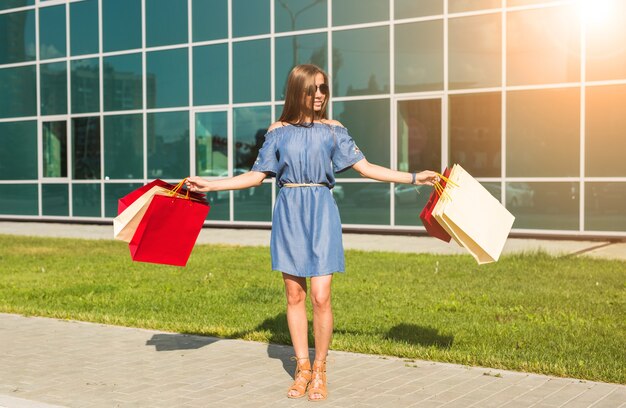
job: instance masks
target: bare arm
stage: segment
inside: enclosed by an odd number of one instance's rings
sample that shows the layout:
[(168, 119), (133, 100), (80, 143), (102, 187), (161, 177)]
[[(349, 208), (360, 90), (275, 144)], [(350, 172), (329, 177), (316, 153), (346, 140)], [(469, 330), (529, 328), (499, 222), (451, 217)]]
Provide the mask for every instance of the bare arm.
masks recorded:
[(229, 178), (212, 181), (207, 180), (197, 176), (190, 176), (185, 183), (188, 189), (193, 192), (204, 192), (230, 190), (237, 190), (244, 189), (260, 185), (267, 175), (265, 173), (256, 171), (249, 171), (249, 172)]
[[(375, 164), (369, 163), (366, 159), (362, 159), (352, 166), (362, 177), (368, 178), (380, 181), (400, 183), (407, 184), (411, 184), (412, 180), (412, 173), (396, 171)], [(415, 185), (428, 185), (432, 186), (439, 180), (439, 176), (433, 171), (426, 170), (416, 174)]]

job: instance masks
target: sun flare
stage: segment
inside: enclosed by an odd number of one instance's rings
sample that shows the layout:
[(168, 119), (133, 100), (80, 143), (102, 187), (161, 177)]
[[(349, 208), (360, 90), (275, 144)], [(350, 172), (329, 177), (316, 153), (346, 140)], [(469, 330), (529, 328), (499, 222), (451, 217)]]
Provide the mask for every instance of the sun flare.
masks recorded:
[(607, 22), (611, 18), (611, 14), (615, 9), (615, 2), (620, 0), (579, 0), (579, 5), (581, 17), (584, 21), (590, 24), (602, 24)]

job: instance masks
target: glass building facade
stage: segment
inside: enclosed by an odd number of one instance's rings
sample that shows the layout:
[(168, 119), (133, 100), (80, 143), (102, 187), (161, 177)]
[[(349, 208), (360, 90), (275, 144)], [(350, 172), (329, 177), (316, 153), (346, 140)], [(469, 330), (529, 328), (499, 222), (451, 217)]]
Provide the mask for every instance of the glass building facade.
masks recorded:
[[(189, 174), (218, 179), (250, 170), (268, 127), (281, 113), (288, 71), (297, 63), (316, 63), (332, 76), (330, 117), (342, 121), (370, 162), (404, 171), (441, 168), (450, 163), (460, 163), (516, 216), (514, 231), (518, 234), (626, 237), (626, 26), (621, 21), (626, 12), (625, 0), (77, 0), (0, 0), (0, 219), (109, 221), (116, 215), (118, 198), (156, 177), (175, 183)], [(345, 227), (364, 230), (423, 231), (418, 216), (429, 195), (428, 189), (374, 182), (350, 170), (340, 175), (334, 193)], [(212, 206), (207, 225), (270, 226), (277, 188), (271, 179), (250, 190), (209, 193)]]

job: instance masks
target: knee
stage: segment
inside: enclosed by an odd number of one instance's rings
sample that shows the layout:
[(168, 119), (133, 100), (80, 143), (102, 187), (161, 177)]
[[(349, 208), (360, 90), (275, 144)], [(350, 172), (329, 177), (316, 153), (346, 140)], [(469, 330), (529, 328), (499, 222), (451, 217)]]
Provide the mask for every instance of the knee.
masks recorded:
[(287, 293), (287, 302), (289, 306), (294, 306), (305, 303), (306, 298), (306, 292), (302, 290), (288, 290)]
[(314, 309), (323, 311), (331, 309), (331, 299), (330, 292), (325, 293), (312, 293), (311, 299)]

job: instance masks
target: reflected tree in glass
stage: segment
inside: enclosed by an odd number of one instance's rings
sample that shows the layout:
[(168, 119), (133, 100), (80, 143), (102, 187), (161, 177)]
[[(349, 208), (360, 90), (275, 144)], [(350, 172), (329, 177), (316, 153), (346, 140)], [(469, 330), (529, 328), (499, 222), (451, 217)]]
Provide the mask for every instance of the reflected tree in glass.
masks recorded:
[(57, 121), (55, 122), (44, 122), (42, 125), (42, 148), (43, 170), (43, 177), (67, 177), (67, 125), (66, 121)]
[(100, 142), (100, 119), (97, 115), (93, 117), (72, 118), (72, 136), (73, 164), (73, 179), (99, 179), (101, 174), (100, 169), (100, 159), (101, 155)]

